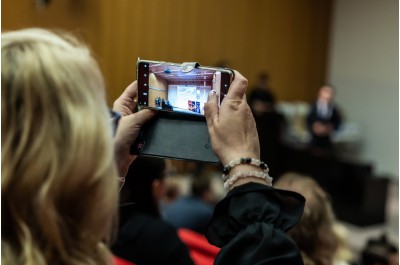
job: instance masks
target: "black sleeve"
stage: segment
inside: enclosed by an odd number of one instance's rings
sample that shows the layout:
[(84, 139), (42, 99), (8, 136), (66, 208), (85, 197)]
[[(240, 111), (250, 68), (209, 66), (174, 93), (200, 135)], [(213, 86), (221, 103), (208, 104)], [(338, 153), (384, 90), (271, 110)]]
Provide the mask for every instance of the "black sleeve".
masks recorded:
[(284, 233), (289, 229), (298, 223), (302, 215), (305, 201), (304, 197), (296, 193), (288, 191), (274, 189), (267, 186), (255, 183), (251, 183), (238, 187), (229, 192), (226, 198), (217, 205), (214, 214), (212, 221), (207, 229), (206, 236), (210, 243), (222, 248), (215, 261), (216, 265), (254, 264), (258, 265), (283, 264), (303, 264), (301, 255), (295, 243)]

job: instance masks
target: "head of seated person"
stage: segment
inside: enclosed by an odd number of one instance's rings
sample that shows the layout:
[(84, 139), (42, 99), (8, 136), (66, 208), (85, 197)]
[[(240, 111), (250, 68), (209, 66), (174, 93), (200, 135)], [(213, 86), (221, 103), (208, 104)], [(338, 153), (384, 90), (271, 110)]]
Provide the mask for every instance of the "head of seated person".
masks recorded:
[(299, 224), (289, 230), (289, 234), (297, 244), (302, 253), (305, 265), (331, 265), (339, 261), (348, 261), (352, 258), (345, 236), (346, 232), (344, 228), (337, 223), (328, 194), (324, 191), (316, 181), (310, 177), (291, 172), (287, 173), (280, 177), (274, 185), (275, 188), (289, 190), (302, 194), (306, 199), (304, 212)]
[(110, 240), (115, 220), (118, 196), (118, 182), (109, 112), (105, 100), (104, 82), (98, 66), (87, 48), (74, 38), (68, 35), (62, 37), (48, 31), (39, 29), (28, 29), (11, 32), (2, 33), (1, 49), (2, 125), (2, 161), (3, 165), (2, 170), (2, 261), (7, 264), (110, 264), (111, 256), (104, 243)]
[(212, 188), (212, 181), (213, 177), (207, 171), (200, 174), (194, 176), (193, 178), (191, 187), (192, 195), (198, 198), (202, 201), (211, 205), (216, 203), (216, 197)]
[(142, 157), (138, 157), (132, 164), (129, 169), (124, 186), (121, 191), (121, 201), (124, 203), (134, 203), (136, 209), (140, 211), (156, 217), (160, 217), (159, 203), (165, 195), (166, 187), (167, 165), (166, 160), (160, 158)]

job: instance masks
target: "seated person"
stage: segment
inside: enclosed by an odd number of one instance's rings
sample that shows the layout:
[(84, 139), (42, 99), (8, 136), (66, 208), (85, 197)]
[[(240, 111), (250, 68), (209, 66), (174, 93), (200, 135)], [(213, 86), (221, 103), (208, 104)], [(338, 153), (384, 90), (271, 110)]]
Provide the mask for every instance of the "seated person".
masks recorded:
[(213, 208), (214, 199), (211, 187), (211, 177), (208, 175), (198, 175), (193, 178), (192, 183), (192, 194), (189, 196), (184, 196), (169, 204), (164, 206), (163, 213), (165, 220), (177, 228), (187, 228), (201, 234), (205, 233), (206, 228), (212, 217), (214, 206)]
[(166, 163), (164, 159), (155, 158), (139, 157), (132, 164), (129, 169), (124, 186), (121, 191), (121, 196), (123, 205), (120, 209), (120, 227), (117, 239), (112, 248), (113, 253), (120, 257), (137, 264), (193, 264), (187, 248), (178, 237), (175, 228), (162, 220), (160, 217), (159, 206), (160, 199), (164, 196), (165, 188), (165, 179), (167, 172)]
[[(88, 264), (105, 265), (115, 264), (109, 247), (115, 226), (118, 202), (118, 185), (123, 182), (130, 165), (135, 158), (130, 152), (130, 147), (137, 137), (142, 125), (155, 116), (156, 112), (147, 109), (136, 112), (137, 83), (133, 82), (114, 103), (113, 109), (122, 115), (114, 139), (109, 112), (106, 104), (104, 83), (98, 66), (86, 47), (70, 36), (61, 37), (46, 30), (29, 29), (2, 33), (1, 49), (2, 103), (2, 165), (2, 207), (2, 263), (8, 265), (40, 264), (47, 265)], [(224, 165), (243, 157), (252, 158), (225, 170), (228, 196), (217, 205), (206, 235), (211, 243), (222, 248), (213, 264), (302, 264), (300, 253), (293, 241), (284, 233), (296, 224), (302, 213), (305, 198), (295, 192), (274, 190), (267, 179), (264, 165), (258, 162), (260, 152), (255, 123), (244, 97), (248, 81), (236, 71), (235, 77), (226, 96), (219, 109), (215, 92), (211, 93), (205, 107), (205, 113), (213, 150)]]
[[(26, 29), (17, 31), (2, 33), (1, 50), (2, 102), (2, 164), (2, 188), (2, 263), (11, 265), (36, 264), (56, 264), (60, 265), (75, 264), (86, 264), (107, 265), (115, 263), (108, 246), (113, 234), (118, 202), (118, 176), (126, 174), (127, 167), (134, 157), (130, 156), (128, 144), (135, 140), (143, 123), (155, 115), (149, 111), (132, 115), (126, 110), (127, 117), (122, 118), (114, 139), (110, 113), (106, 103), (104, 82), (99, 68), (88, 49), (76, 39), (68, 35), (63, 38), (46, 30), (36, 29)], [(117, 102), (114, 107), (123, 109), (122, 105)]]
[(352, 256), (345, 236), (346, 232), (345, 228), (336, 221), (328, 195), (325, 192), (313, 178), (294, 173), (285, 173), (273, 186), (281, 189), (291, 190), (302, 194), (306, 199), (305, 209), (303, 215), (299, 224), (289, 231), (289, 234), (298, 245), (302, 253), (304, 264), (309, 265), (324, 265), (347, 264), (351, 261)]

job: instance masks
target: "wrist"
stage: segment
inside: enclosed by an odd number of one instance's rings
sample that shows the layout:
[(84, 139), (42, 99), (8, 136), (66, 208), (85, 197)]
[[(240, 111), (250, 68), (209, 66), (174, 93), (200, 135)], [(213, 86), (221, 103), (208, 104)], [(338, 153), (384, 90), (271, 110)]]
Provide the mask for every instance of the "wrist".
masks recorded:
[(258, 153), (257, 155), (251, 152), (243, 152), (241, 153), (237, 153), (227, 154), (223, 156), (220, 157), (220, 160), (223, 166), (225, 166), (231, 161), (233, 161), (243, 157), (246, 157), (255, 159), (259, 160), (260, 159), (260, 155)]
[(266, 181), (262, 179), (254, 177), (249, 176), (249, 177), (239, 179), (234, 183), (230, 186), (230, 190), (231, 190), (242, 185), (249, 183), (256, 183), (261, 184), (266, 186), (270, 186), (272, 185), (268, 185)]
[(262, 172), (262, 169), (259, 167), (254, 165), (246, 164), (241, 164), (236, 166), (230, 170), (229, 175), (232, 175), (236, 174), (240, 172), (244, 172), (257, 171)]
[(222, 178), (224, 182), (224, 187), (225, 191), (231, 191), (234, 187), (245, 184), (245, 183), (254, 182), (266, 185), (272, 186), (272, 178), (268, 174), (269, 169), (266, 163), (254, 158), (248, 157), (240, 157), (230, 161), (224, 165)]
[(129, 167), (132, 163), (135, 160), (136, 156), (130, 154), (130, 150), (126, 148), (119, 148), (117, 145), (115, 151), (115, 156), (117, 168), (118, 169), (119, 177), (125, 177), (129, 169)]
[(119, 177), (124, 177), (126, 176), (129, 169), (129, 167), (136, 157), (137, 156), (132, 156), (128, 159), (117, 159), (117, 167), (119, 175)]
[[(250, 166), (248, 167), (243, 167), (249, 169), (253, 167), (258, 170), (254, 171), (255, 172), (259, 172), (260, 170), (264, 171), (268, 174), (268, 165), (258, 159), (256, 159), (248, 157), (242, 157), (237, 159), (229, 161), (225, 166), (224, 164), (223, 173), (223, 177), (222, 175), (223, 180), (226, 180), (229, 176), (230, 173), (231, 175), (237, 171), (239, 166)], [(233, 172), (231, 171), (235, 169)]]

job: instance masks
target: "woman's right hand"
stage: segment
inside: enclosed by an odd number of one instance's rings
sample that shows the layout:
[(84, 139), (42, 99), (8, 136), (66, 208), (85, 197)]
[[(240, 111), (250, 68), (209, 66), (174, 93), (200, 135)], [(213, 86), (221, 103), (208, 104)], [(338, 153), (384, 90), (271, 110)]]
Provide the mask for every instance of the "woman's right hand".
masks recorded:
[(253, 115), (246, 101), (245, 93), (247, 88), (248, 82), (239, 72), (235, 71), (235, 77), (230, 86), (228, 93), (223, 100), (220, 107), (218, 107), (217, 96), (211, 91), (207, 102), (205, 105), (205, 115), (213, 149), (216, 154), (219, 158), (221, 162), (225, 165), (230, 161), (243, 157), (248, 157), (258, 159), (260, 158), (260, 153), (259, 140)]
[(157, 112), (149, 109), (145, 109), (137, 112), (137, 104), (134, 99), (137, 95), (137, 81), (133, 81), (124, 91), (121, 95), (114, 103), (113, 110), (121, 113), (122, 117), (119, 122), (114, 140), (117, 164), (119, 169), (119, 173), (121, 177), (125, 177), (130, 165), (136, 157), (130, 153), (131, 146), (134, 142), (139, 134), (141, 127), (147, 122), (155, 116)]

